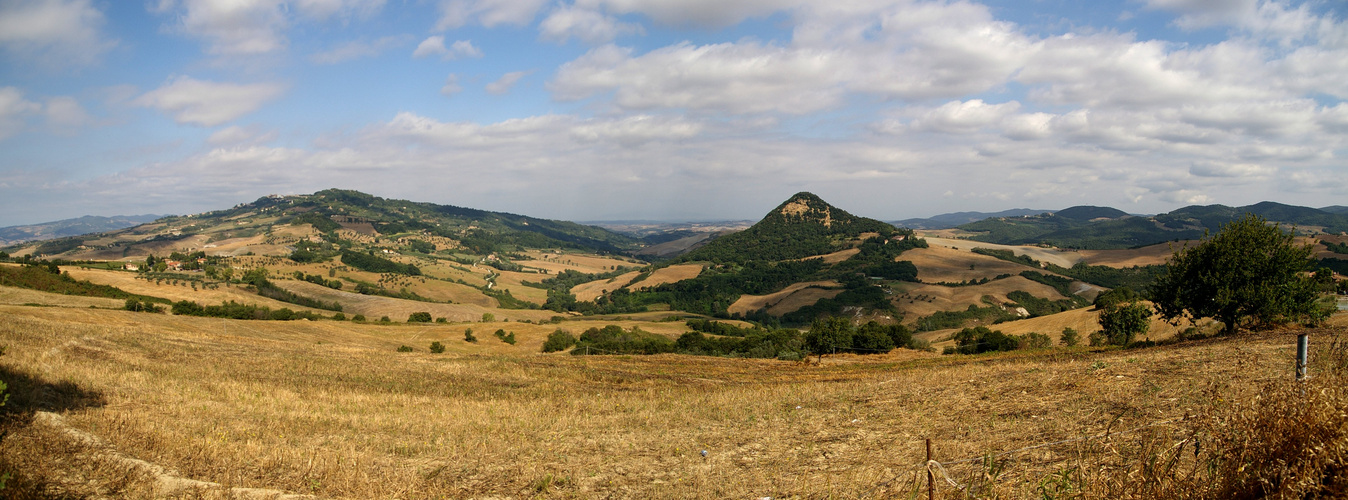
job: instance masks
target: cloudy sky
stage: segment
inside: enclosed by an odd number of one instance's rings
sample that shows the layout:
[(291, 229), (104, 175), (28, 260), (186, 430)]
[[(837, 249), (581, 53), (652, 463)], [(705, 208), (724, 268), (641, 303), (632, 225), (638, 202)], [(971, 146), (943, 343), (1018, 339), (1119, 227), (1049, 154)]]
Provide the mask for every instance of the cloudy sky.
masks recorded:
[(756, 218), (797, 191), (808, 190), (853, 213), (889, 220), (957, 211), (1109, 205), (1134, 213), (1156, 213), (1191, 204), (1243, 205), (1265, 200), (1317, 207), (1348, 202), (1348, 3), (1341, 0), (994, 0), (976, 1), (854, 0), (0, 0), (0, 227), (92, 214), (191, 213), (228, 207), (272, 193), (297, 195), (335, 186), (400, 198), (573, 220)]

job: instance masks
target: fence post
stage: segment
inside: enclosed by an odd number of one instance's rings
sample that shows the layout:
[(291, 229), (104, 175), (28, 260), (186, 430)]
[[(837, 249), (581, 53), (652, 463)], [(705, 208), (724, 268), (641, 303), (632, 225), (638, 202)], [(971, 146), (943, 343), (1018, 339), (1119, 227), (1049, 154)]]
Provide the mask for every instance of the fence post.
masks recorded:
[(1308, 377), (1308, 333), (1300, 333), (1297, 338), (1296, 380), (1301, 381)]
[(931, 439), (927, 437), (926, 442), (927, 474), (928, 484), (928, 500), (934, 500), (934, 474), (930, 467), (930, 463), (932, 459), (932, 452)]

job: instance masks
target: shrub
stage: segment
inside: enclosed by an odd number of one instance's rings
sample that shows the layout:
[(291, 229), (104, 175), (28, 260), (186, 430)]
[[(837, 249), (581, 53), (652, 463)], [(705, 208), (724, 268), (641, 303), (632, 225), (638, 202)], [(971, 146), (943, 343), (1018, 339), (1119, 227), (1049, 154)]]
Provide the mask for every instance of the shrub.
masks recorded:
[(428, 312), (413, 312), (409, 317), (407, 321), (409, 323), (428, 323), (432, 321), (432, 315)]
[(1137, 302), (1124, 305), (1117, 305), (1103, 311), (1098, 318), (1103, 332), (1110, 344), (1124, 346), (1132, 343), (1137, 335), (1146, 332), (1150, 326), (1151, 311), (1146, 305)]
[(346, 321), (346, 317), (343, 313), (339, 312), (335, 314), (334, 313), (333, 320), (340, 321)]
[(466, 342), (476, 343), (477, 341), (476, 337), (473, 335), (473, 331), (470, 327), (464, 331), (464, 338)]
[(362, 314), (357, 314), (352, 317), (352, 321), (358, 322), (362, 322), (366, 321), (366, 317)]
[(1044, 349), (1052, 346), (1052, 339), (1046, 335), (1035, 332), (1031, 332), (1019, 337), (1020, 348), (1027, 349)]
[(495, 318), (494, 314), (490, 313), (483, 313), (482, 318), (481, 317), (483, 323), (490, 322), (494, 322)]
[(575, 345), (577, 341), (576, 337), (570, 333), (561, 329), (557, 329), (548, 336), (542, 347), (542, 352), (556, 352), (565, 350)]
[(435, 319), (435, 322), (441, 324), (448, 323), (448, 322), (447, 318), (443, 317), (439, 317)]
[(413, 352), (414, 350), (412, 347), (404, 345), (403, 345), (398, 348), (397, 347), (397, 352)]
[(1063, 329), (1061, 336), (1060, 343), (1065, 346), (1071, 347), (1079, 344), (1079, 335), (1077, 331), (1069, 326)]
[(382, 323), (387, 323), (391, 322), (391, 319), (387, 316), (386, 315), (381, 317), (379, 321)]
[(430, 344), (429, 349), (431, 353), (439, 354), (445, 352), (445, 347), (440, 341), (435, 341)]
[(954, 334), (952, 338), (957, 344), (953, 352), (961, 354), (973, 354), (996, 351), (1008, 351), (1020, 348), (1021, 341), (1016, 337), (1006, 335), (1000, 331), (994, 331), (982, 326), (971, 328), (966, 328)]

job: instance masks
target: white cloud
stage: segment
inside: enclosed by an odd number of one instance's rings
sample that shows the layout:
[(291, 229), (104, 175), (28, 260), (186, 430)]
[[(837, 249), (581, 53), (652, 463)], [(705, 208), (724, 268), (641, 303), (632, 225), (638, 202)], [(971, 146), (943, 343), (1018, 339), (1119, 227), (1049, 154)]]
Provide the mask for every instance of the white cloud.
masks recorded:
[(92, 5), (91, 0), (2, 0), (0, 4), (0, 47), (12, 55), (45, 67), (79, 66), (96, 63), (105, 52), (116, 46), (117, 42), (106, 38), (100, 31), (105, 20), (103, 13)]
[(468, 40), (458, 40), (448, 47), (445, 46), (445, 37), (438, 35), (429, 37), (420, 43), (413, 53), (413, 57), (420, 58), (437, 55), (443, 60), (452, 60), (462, 57), (479, 58), (483, 56), (482, 52)]
[(22, 91), (14, 87), (0, 87), (0, 139), (4, 139), (20, 131), (24, 126), (26, 119), (26, 115), (40, 111), (42, 107), (38, 104), (24, 99)]
[(57, 128), (66, 129), (87, 125), (93, 121), (78, 101), (71, 97), (65, 96), (59, 96), (47, 100), (43, 111), (49, 124)]
[(228, 56), (243, 56), (269, 53), (285, 48), (289, 43), (284, 31), (290, 24), (285, 8), (286, 4), (281, 0), (164, 0), (152, 10), (162, 13), (173, 13), (173, 19), (169, 27), (175, 31), (206, 40), (208, 44), (207, 53)]
[(496, 95), (503, 95), (509, 92), (514, 85), (523, 77), (530, 72), (524, 71), (518, 71), (516, 72), (510, 72), (503, 75), (497, 80), (491, 83), (487, 84), (485, 88), (487, 92)]
[(692, 25), (711, 28), (732, 26), (750, 18), (766, 16), (775, 12), (786, 10), (804, 3), (802, 0), (738, 0), (734, 1), (712, 0), (577, 0), (576, 5), (592, 9), (602, 8), (618, 14), (643, 14), (660, 23), (670, 25)]
[(444, 85), (440, 90), (440, 93), (446, 97), (450, 97), (462, 91), (463, 89), (458, 80), (458, 76), (455, 74), (449, 74)]
[(436, 24), (435, 30), (440, 31), (455, 29), (470, 24), (476, 23), (488, 28), (504, 24), (521, 26), (532, 22), (542, 8), (547, 4), (547, 0), (442, 0), (440, 4), (440, 17)]
[(406, 45), (412, 40), (410, 35), (385, 36), (372, 41), (356, 40), (341, 44), (329, 50), (311, 55), (310, 60), (317, 64), (334, 64), (360, 58), (377, 56), (390, 49)]
[(183, 75), (172, 79), (162, 87), (144, 94), (133, 101), (136, 105), (155, 108), (172, 116), (177, 123), (211, 127), (231, 121), (257, 110), (266, 102), (280, 96), (285, 89), (283, 85), (272, 83), (245, 84), (221, 83), (197, 80)]
[(589, 44), (600, 44), (609, 42), (620, 36), (644, 33), (642, 27), (637, 24), (620, 22), (615, 18), (594, 10), (564, 5), (559, 5), (539, 24), (540, 34), (543, 39), (559, 42), (564, 42), (571, 38), (575, 38)]
[(1003, 118), (1019, 109), (1020, 103), (1014, 101), (998, 104), (988, 104), (980, 99), (974, 99), (967, 101), (952, 101), (926, 113), (911, 124), (915, 130), (955, 133), (966, 133), (975, 131), (1001, 122)]
[(687, 139), (697, 136), (703, 129), (702, 125), (682, 118), (659, 117), (647, 115), (637, 115), (616, 120), (592, 120), (572, 128), (571, 136), (579, 140), (592, 142), (599, 141), (611, 141), (626, 147), (635, 146), (656, 140)]
[(1207, 162), (1193, 165), (1188, 171), (1193, 175), (1203, 177), (1234, 178), (1267, 178), (1276, 172), (1276, 168), (1255, 164), (1235, 164), (1227, 163)]
[(387, 0), (298, 0), (293, 3), (299, 11), (311, 17), (322, 20), (334, 17), (367, 17), (379, 12), (385, 4)]

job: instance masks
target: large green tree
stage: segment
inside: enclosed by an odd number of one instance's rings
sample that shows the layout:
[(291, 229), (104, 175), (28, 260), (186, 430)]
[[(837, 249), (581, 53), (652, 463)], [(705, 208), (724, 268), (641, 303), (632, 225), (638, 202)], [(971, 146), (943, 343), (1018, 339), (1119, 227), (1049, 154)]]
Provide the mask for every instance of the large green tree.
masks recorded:
[(1295, 245), (1294, 235), (1256, 215), (1249, 214), (1243, 218), (1224, 225), (1217, 234), (1195, 246), (1182, 248), (1170, 258), (1166, 274), (1158, 278), (1151, 288), (1152, 298), (1158, 313), (1175, 325), (1182, 318), (1193, 321), (1207, 316), (1224, 323), (1224, 334), (1232, 334), (1244, 322), (1268, 324), (1297, 320), (1318, 321), (1325, 314), (1316, 307), (1318, 293), (1314, 279), (1307, 273), (1314, 263), (1311, 245)]

